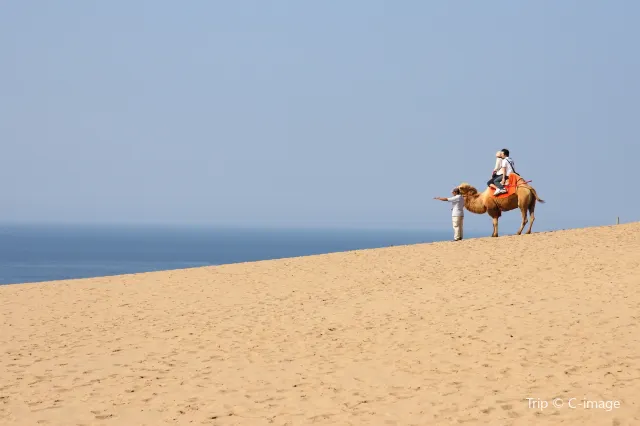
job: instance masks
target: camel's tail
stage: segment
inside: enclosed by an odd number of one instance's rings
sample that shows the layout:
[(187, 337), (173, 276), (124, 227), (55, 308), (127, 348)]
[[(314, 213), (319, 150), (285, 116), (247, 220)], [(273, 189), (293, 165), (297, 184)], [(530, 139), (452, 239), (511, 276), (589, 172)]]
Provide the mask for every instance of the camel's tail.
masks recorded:
[(536, 191), (533, 187), (530, 187), (530, 189), (534, 196), (536, 200), (537, 201), (541, 203), (545, 203), (545, 201), (539, 197)]

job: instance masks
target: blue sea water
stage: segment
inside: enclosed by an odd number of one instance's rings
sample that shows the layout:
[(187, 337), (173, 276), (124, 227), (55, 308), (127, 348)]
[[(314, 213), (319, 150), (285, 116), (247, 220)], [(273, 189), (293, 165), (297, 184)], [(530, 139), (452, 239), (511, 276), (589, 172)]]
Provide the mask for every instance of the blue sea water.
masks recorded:
[(93, 277), (174, 269), (301, 256), (360, 249), (448, 240), (452, 238), (452, 231), (444, 232), (389, 230), (258, 229), (163, 228), (159, 227), (30, 225), (11, 226), (0, 226), (0, 284), (10, 284)]

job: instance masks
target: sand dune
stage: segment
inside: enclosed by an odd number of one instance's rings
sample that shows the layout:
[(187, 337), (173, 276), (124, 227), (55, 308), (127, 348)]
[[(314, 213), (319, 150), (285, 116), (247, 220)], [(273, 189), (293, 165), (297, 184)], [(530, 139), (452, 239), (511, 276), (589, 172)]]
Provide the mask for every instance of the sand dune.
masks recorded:
[[(0, 286), (0, 425), (145, 425), (174, 424), (249, 425), (426, 425), (449, 424), (530, 425), (640, 425), (640, 223), (615, 226), (399, 247), (204, 268), (62, 282)], [(585, 406), (583, 400), (619, 402), (614, 408)], [(563, 407), (551, 407), (553, 398), (562, 398)]]

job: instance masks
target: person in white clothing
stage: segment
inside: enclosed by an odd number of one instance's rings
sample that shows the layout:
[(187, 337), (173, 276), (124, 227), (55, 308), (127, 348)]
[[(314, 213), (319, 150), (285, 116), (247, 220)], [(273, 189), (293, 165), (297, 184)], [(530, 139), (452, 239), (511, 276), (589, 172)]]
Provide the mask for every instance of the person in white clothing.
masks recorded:
[(496, 161), (494, 167), (492, 171), (491, 177), (487, 182), (487, 186), (491, 187), (492, 189), (496, 190), (497, 188), (494, 183), (494, 181), (496, 178), (498, 171), (501, 170), (502, 162), (503, 161), (502, 156), (502, 151), (497, 151), (495, 157), (496, 155)]
[(493, 195), (499, 195), (507, 192), (504, 187), (506, 180), (511, 174), (515, 172), (514, 168), (514, 164), (513, 160), (509, 156), (509, 149), (502, 149), (500, 152), (500, 156), (501, 160), (500, 169), (496, 173), (495, 177), (490, 182), (489, 186), (496, 189)]
[(442, 197), (434, 197), (434, 199), (445, 201), (452, 203), (451, 209), (452, 215), (452, 223), (454, 231), (454, 241), (459, 241), (463, 239), (463, 232), (464, 210), (464, 199), (460, 192), (459, 188), (455, 187), (452, 191), (452, 196), (448, 198)]
[(496, 160), (495, 165), (493, 171), (492, 169), (491, 182), (494, 179), (499, 169), (500, 170), (501, 169), (502, 159), (501, 157), (502, 153), (503, 152), (499, 151), (496, 154)]

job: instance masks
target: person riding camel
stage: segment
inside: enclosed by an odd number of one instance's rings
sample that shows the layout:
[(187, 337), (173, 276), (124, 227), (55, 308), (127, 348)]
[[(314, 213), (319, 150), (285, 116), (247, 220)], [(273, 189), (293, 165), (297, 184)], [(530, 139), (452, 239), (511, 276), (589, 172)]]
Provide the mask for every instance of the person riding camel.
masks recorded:
[(495, 170), (491, 180), (487, 182), (488, 186), (495, 189), (494, 195), (499, 195), (507, 192), (504, 186), (508, 177), (515, 172), (514, 167), (514, 161), (509, 156), (509, 149), (503, 149), (497, 153), (497, 165), (499, 160), (499, 169)]
[(498, 170), (500, 170), (501, 166), (501, 161), (502, 163), (501, 156), (501, 151), (497, 151), (495, 157), (496, 155), (496, 162), (493, 170), (492, 171), (491, 178), (490, 182), (492, 182), (496, 175)]

